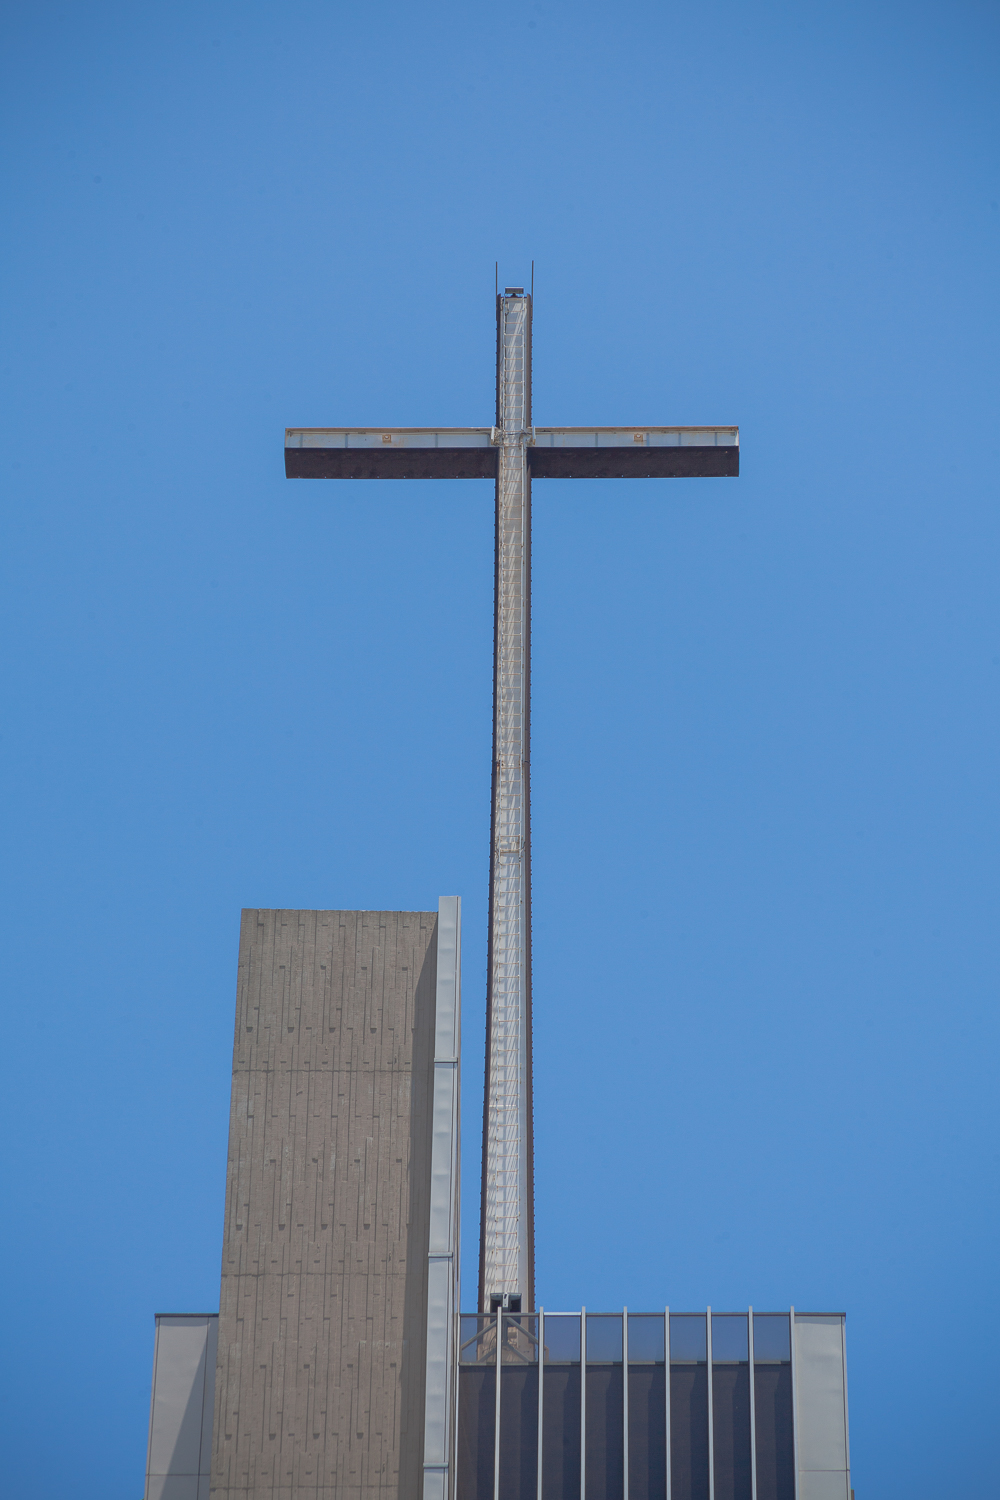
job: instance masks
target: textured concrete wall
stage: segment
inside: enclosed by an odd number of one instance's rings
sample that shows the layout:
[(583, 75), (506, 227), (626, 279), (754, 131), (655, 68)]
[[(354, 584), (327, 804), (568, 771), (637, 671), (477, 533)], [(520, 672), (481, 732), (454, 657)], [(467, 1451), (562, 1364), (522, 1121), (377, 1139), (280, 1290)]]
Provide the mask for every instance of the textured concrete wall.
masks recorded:
[(419, 1495), (423, 1413), (437, 912), (248, 911), (242, 918), (221, 1292), (211, 1495), (219, 1500), (368, 1500)]

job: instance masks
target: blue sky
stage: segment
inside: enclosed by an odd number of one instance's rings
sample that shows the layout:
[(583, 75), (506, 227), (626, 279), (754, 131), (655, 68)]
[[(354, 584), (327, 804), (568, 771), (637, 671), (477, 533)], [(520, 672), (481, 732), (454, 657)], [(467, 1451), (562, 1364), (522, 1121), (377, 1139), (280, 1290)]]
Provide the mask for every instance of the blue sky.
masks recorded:
[(2, 1445), (10, 1495), (138, 1500), (143, 1488), (154, 1311), (217, 1307), (238, 921), (241, 906), (426, 908), (451, 891), (464, 897), (464, 1301), (475, 1299), (491, 734), (492, 494), (487, 483), (289, 484), (282, 475), (284, 425), (490, 423), (493, 399), (494, 278), (521, 285), (534, 258), (536, 423), (740, 423), (739, 481), (545, 482), (534, 489), (533, 792), (538, 1288), (546, 1306), (847, 1309), (854, 1486), (859, 1500), (994, 1495), (996, 1296), (1000, 607), (998, 600), (998, 11), (990, 4), (512, 5), (37, 4), (2, 10), (2, 777), (5, 1022)]

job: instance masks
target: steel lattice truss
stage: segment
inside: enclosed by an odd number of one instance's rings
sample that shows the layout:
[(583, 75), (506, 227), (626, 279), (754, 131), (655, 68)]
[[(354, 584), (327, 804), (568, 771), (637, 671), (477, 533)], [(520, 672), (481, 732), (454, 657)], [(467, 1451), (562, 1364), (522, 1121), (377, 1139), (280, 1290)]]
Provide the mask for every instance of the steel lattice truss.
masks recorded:
[(528, 1305), (531, 1276), (529, 1219), (532, 1190), (528, 1132), (530, 1114), (528, 924), (530, 920), (528, 768), (528, 542), (530, 534), (530, 482), (527, 464), (527, 440), (530, 434), (530, 299), (514, 295), (498, 299), (498, 405), (497, 548), (495, 622), (494, 768), (491, 865), (488, 1072), (484, 1128), (484, 1173), (481, 1274), (484, 1301), (522, 1295)]

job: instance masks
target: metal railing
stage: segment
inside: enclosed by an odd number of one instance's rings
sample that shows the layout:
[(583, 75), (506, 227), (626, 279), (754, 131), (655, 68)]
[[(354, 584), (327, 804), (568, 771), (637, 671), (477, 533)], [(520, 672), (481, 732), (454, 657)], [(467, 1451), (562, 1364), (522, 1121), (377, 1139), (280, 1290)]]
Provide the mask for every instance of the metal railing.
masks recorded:
[[(524, 1500), (526, 1463), (537, 1464), (537, 1500), (567, 1493), (565, 1479), (543, 1491), (546, 1463), (556, 1458), (574, 1471), (579, 1463), (579, 1500), (586, 1500), (588, 1471), (587, 1387), (593, 1383), (602, 1401), (596, 1422), (607, 1423), (608, 1403), (621, 1390), (620, 1424), (614, 1433), (614, 1448), (621, 1444), (621, 1474), (606, 1473), (592, 1488), (591, 1500), (629, 1500), (630, 1455), (645, 1477), (633, 1500), (646, 1500), (652, 1469), (662, 1476), (655, 1493), (671, 1500), (673, 1470), (691, 1435), (672, 1445), (671, 1391), (683, 1388), (680, 1410), (700, 1392), (707, 1423), (706, 1451), (694, 1455), (708, 1500), (716, 1500), (717, 1466), (722, 1463), (720, 1496), (744, 1493), (751, 1500), (767, 1500), (781, 1492), (798, 1493), (794, 1358), (794, 1310), (675, 1313), (588, 1312), (585, 1308), (572, 1312), (465, 1314), (460, 1316), (457, 1430), (461, 1430), (463, 1377), (480, 1373), (489, 1383), (465, 1387), (480, 1392), (465, 1423), (486, 1421), (483, 1398), (492, 1409), (492, 1485), (484, 1489), (484, 1476), (462, 1483), (460, 1463), (456, 1500)], [(769, 1445), (759, 1493), (755, 1387), (760, 1380), (768, 1402), (773, 1400), (780, 1381), (787, 1407), (787, 1450), (775, 1455)], [(523, 1442), (524, 1401), (537, 1402), (537, 1455), (518, 1454), (520, 1481), (503, 1485), (505, 1393), (513, 1380), (511, 1418)], [(556, 1380), (561, 1399), (579, 1383), (579, 1456), (556, 1453), (567, 1432), (564, 1407), (559, 1407), (559, 1430), (548, 1435), (545, 1422), (546, 1385), (561, 1371), (573, 1372), (571, 1386), (563, 1375)], [(638, 1444), (650, 1439), (649, 1398), (663, 1383), (654, 1454), (638, 1453)], [(630, 1443), (629, 1373), (643, 1395), (637, 1431)], [(734, 1463), (749, 1483), (745, 1490), (731, 1477)], [(698, 1492), (685, 1478), (678, 1493)], [(716, 1450), (720, 1415), (723, 1450)], [(781, 1463), (784, 1480), (779, 1480), (774, 1465)]]

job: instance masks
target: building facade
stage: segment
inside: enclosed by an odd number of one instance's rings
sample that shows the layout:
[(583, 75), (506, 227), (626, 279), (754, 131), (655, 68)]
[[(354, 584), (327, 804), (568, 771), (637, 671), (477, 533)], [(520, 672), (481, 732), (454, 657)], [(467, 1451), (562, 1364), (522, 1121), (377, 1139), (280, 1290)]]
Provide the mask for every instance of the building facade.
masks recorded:
[(851, 1500), (844, 1319), (838, 1312), (483, 1312), (458, 1314), (460, 970), (460, 902), (443, 897), (436, 912), (245, 911), (242, 915), (219, 1315), (160, 1314), (157, 1321), (145, 1500), (522, 1500)]

